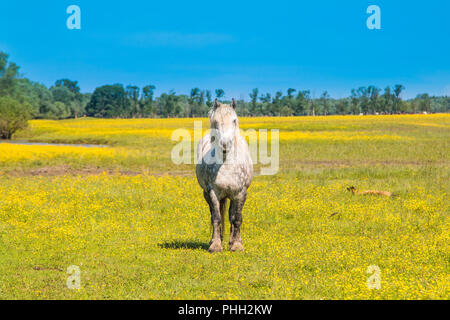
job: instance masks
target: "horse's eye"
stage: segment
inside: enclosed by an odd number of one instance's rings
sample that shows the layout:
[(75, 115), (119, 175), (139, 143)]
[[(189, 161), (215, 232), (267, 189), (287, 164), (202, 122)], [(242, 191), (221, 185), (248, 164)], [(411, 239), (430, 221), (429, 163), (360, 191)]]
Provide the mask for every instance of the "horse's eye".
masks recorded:
[(216, 141), (215, 140), (215, 136), (212, 136), (211, 139), (212, 142)]

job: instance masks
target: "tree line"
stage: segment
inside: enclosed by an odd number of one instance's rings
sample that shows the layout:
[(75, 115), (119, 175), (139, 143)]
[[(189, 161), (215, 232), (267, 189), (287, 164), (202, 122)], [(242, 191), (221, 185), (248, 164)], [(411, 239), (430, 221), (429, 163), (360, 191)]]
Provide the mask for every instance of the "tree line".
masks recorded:
[[(187, 94), (177, 94), (174, 90), (155, 96), (156, 87), (150, 84), (140, 88), (134, 85), (125, 86), (121, 84), (104, 85), (95, 89), (93, 93), (81, 93), (78, 82), (68, 79), (57, 80), (54, 85), (49, 87), (20, 76), (19, 66), (12, 62), (8, 62), (8, 55), (0, 51), (0, 138), (10, 138), (16, 127), (21, 127), (30, 119), (58, 119), (75, 118), (83, 116), (107, 118), (177, 117), (205, 117), (216, 99), (226, 102), (224, 89), (208, 90), (194, 88)], [(403, 85), (397, 84), (392, 87), (388, 86), (382, 90), (375, 86), (362, 87), (351, 90), (350, 97), (339, 99), (332, 99), (326, 90), (318, 97), (313, 96), (311, 91), (288, 88), (285, 92), (265, 93), (256, 88), (249, 93), (248, 99), (237, 99), (237, 113), (242, 116), (290, 116), (348, 114), (384, 114), (450, 112), (450, 96), (431, 96), (425, 93), (417, 95), (415, 99), (403, 100), (401, 96), (405, 89)]]

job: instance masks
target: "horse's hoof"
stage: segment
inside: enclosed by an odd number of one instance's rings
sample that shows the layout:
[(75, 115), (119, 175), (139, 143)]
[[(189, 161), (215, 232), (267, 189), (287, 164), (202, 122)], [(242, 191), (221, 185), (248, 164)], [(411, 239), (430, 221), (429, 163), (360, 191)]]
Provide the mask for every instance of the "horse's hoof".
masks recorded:
[(237, 242), (237, 241), (233, 243), (230, 248), (230, 251), (243, 251), (244, 249), (244, 248), (241, 242)]
[(222, 247), (221, 243), (217, 241), (213, 241), (210, 246), (208, 250), (211, 253), (217, 252), (221, 252), (223, 250)]

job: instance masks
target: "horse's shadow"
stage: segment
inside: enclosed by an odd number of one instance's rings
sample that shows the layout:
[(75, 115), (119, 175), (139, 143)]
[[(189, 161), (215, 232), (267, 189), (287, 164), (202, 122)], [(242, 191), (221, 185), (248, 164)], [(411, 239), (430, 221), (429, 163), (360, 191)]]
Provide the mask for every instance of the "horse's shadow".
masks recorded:
[(197, 249), (208, 250), (209, 246), (209, 244), (203, 242), (191, 240), (173, 240), (175, 241), (165, 242), (157, 245), (161, 248), (168, 249)]

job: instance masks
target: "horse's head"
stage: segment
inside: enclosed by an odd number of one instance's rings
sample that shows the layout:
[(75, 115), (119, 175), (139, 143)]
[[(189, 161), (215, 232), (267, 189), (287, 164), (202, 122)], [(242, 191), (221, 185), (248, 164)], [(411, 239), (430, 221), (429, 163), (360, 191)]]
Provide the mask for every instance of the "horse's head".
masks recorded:
[(232, 99), (231, 105), (219, 103), (216, 98), (214, 105), (209, 114), (210, 119), (211, 133), (211, 143), (220, 147), (225, 153), (232, 149), (236, 141), (236, 137), (239, 133), (239, 126), (237, 114), (235, 113), (236, 103), (234, 99)]

